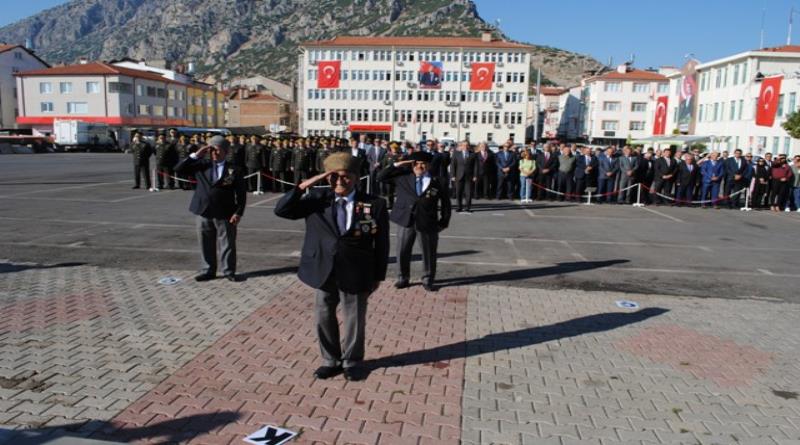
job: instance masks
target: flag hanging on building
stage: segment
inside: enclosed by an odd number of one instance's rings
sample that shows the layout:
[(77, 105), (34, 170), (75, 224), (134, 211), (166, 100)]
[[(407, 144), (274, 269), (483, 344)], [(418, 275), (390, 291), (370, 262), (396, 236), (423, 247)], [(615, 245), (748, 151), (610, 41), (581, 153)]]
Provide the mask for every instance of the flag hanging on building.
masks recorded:
[(653, 135), (664, 135), (666, 128), (667, 114), (668, 96), (661, 96), (658, 97), (654, 120)]
[(324, 89), (335, 89), (339, 88), (340, 76), (340, 69), (341, 61), (320, 61), (318, 64), (318, 71), (317, 88)]
[(470, 90), (491, 90), (495, 72), (495, 64), (491, 62), (487, 63), (471, 63), (471, 71)]
[(763, 126), (772, 127), (774, 123), (776, 114), (783, 76), (776, 76), (763, 79), (757, 104), (756, 121), (756, 126)]
[(422, 61), (420, 64), (420, 69), (418, 74), (420, 87), (422, 89), (440, 89), (442, 80), (443, 68), (443, 63), (439, 61)]

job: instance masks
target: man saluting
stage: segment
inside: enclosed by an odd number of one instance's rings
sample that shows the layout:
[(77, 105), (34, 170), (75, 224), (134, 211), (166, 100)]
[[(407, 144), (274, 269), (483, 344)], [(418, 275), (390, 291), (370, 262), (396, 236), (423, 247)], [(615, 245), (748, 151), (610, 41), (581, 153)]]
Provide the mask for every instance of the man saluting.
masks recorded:
[(439, 232), (448, 226), (451, 213), (451, 206), (447, 184), (440, 183), (439, 179), (429, 174), (429, 167), (433, 158), (431, 154), (426, 152), (415, 152), (410, 155), (408, 160), (397, 162), (380, 172), (377, 179), (382, 182), (391, 182), (395, 184), (397, 197), (391, 215), (391, 220), (399, 225), (397, 254), (399, 269), (399, 277), (394, 287), (401, 289), (409, 286), (410, 262), (414, 241), (419, 236), (423, 255), (423, 286), (426, 291), (435, 291), (434, 284), (436, 270), (437, 252)]
[[(343, 372), (347, 380), (361, 380), (366, 372), (358, 367), (364, 357), (367, 298), (385, 278), (388, 263), (389, 235), (388, 213), (384, 199), (356, 190), (362, 161), (345, 152), (330, 154), (324, 161), (325, 172), (302, 182), (284, 195), (275, 208), (275, 215), (289, 219), (306, 219), (306, 230), (298, 274), (299, 279), (316, 290), (315, 315), (317, 332), (323, 364), (314, 374), (316, 378), (327, 379)], [(344, 324), (344, 339), (341, 343), (336, 310), (340, 300), (343, 304)], [(328, 182), (330, 188), (312, 190), (308, 195), (303, 193), (320, 181)]]

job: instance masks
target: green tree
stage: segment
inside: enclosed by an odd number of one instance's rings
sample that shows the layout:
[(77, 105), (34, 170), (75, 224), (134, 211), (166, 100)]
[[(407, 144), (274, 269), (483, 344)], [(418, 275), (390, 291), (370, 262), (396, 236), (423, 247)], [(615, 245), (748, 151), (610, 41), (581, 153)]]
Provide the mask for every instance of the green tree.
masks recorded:
[(782, 125), (782, 126), (792, 138), (796, 139), (800, 139), (800, 112), (794, 111), (788, 116), (786, 120)]

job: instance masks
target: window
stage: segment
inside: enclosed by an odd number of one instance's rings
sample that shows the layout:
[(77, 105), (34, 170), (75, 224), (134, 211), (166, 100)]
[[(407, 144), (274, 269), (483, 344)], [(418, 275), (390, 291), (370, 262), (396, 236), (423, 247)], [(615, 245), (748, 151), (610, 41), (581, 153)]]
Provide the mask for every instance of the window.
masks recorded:
[(735, 66), (734, 64), (733, 75), (733, 82), (732, 80), (733, 85), (737, 85), (739, 82), (739, 80), (740, 64), (736, 64)]
[(54, 110), (53, 103), (51, 102), (41, 102), (41, 112), (46, 113), (53, 112)]
[(621, 86), (620, 82), (605, 82), (604, 87), (604, 91), (607, 92), (618, 92), (621, 90)]
[(72, 83), (70, 82), (60, 82), (60, 93), (63, 94), (68, 94), (72, 92)]
[(783, 112), (784, 106), (783, 107), (784, 101), (784, 94), (780, 94), (778, 100), (777, 112), (777, 116), (779, 117), (783, 116)]
[(774, 136), (773, 139), (772, 150), (773, 154), (777, 154), (780, 146), (780, 137), (778, 136)]
[(783, 153), (787, 155), (789, 154), (791, 143), (791, 138), (787, 136), (783, 138), (785, 139), (784, 140)]
[[(705, 105), (701, 105), (697, 108), (699, 109), (698, 116), (698, 120), (699, 122), (703, 122), (704, 113)], [(678, 119), (673, 119), (676, 120)]]
[(82, 115), (88, 114), (88, 104), (85, 102), (67, 102), (67, 113), (70, 114), (84, 114)]
[(618, 126), (618, 121), (602, 121), (602, 129), (606, 131), (613, 131), (617, 130)]
[(668, 89), (669, 85), (668, 83), (660, 83), (662, 84), (658, 84), (658, 93), (663, 94), (668, 93)]
[(86, 82), (86, 90), (87, 94), (95, 94), (100, 92), (100, 86), (99, 82), (93, 81), (91, 82)]
[(15, 52), (14, 53), (14, 58), (17, 60), (22, 60), (22, 53), (18, 51), (17, 51)]
[(636, 93), (647, 93), (649, 89), (647, 83), (634, 83), (633, 86), (633, 92)]
[(787, 108), (787, 114), (789, 114), (795, 111), (796, 109), (796, 94), (797, 93), (793, 92), (789, 94), (789, 96)]
[(156, 116), (164, 116), (164, 106), (157, 105), (159, 106), (153, 106), (153, 115)]
[(643, 121), (631, 121), (629, 125), (629, 130), (637, 131), (641, 131), (645, 129), (645, 122)]
[(131, 84), (127, 83), (119, 82), (109, 82), (109, 92), (112, 93), (131, 94), (133, 89)]
[(156, 97), (156, 88), (151, 86), (148, 86), (147, 88), (146, 86), (147, 96), (152, 97)]
[(719, 103), (714, 103), (714, 106), (713, 117), (712, 121), (717, 121), (719, 118)]
[(49, 82), (40, 82), (39, 84), (39, 88), (40, 94), (51, 94), (52, 92), (52, 84)]
[(631, 105), (631, 111), (634, 112), (642, 112), (646, 111), (647, 103), (643, 102), (633, 102)]
[(730, 101), (730, 111), (729, 120), (733, 121), (734, 119), (735, 121), (736, 111), (736, 102), (737, 101), (734, 100)]
[(743, 106), (743, 99), (740, 99), (738, 105), (738, 111), (737, 118), (738, 120), (742, 120), (742, 111), (744, 107)]
[(149, 108), (147, 105), (143, 104), (139, 104), (138, 107), (138, 115), (146, 116), (150, 114), (149, 112)]
[(619, 111), (621, 107), (620, 106), (620, 102), (603, 102), (603, 110), (606, 111)]

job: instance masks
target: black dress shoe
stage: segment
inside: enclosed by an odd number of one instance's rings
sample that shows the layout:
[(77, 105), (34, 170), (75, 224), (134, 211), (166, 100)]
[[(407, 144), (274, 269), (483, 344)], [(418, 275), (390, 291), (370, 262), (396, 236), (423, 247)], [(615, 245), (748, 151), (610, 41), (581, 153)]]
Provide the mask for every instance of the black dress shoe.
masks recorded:
[(237, 282), (241, 281), (239, 277), (234, 274), (229, 274), (224, 276), (225, 279), (231, 282)]
[(213, 280), (215, 277), (215, 275), (206, 273), (202, 273), (202, 274), (197, 275), (193, 278), (198, 282), (201, 282)]
[(366, 379), (367, 373), (359, 367), (355, 366), (357, 367), (352, 367), (344, 368), (343, 372), (344, 376), (347, 381), (360, 381)]
[(403, 289), (408, 287), (409, 286), (409, 282), (406, 280), (399, 280), (394, 283), (394, 287), (397, 289)]
[(132, 189), (140, 189), (140, 186), (133, 186)]
[(434, 286), (434, 285), (425, 283), (427, 284), (423, 284), (423, 287), (425, 291), (431, 292), (435, 292), (439, 289)]
[(318, 379), (327, 379), (331, 378), (340, 374), (343, 370), (341, 366), (320, 366), (314, 373), (314, 377)]

